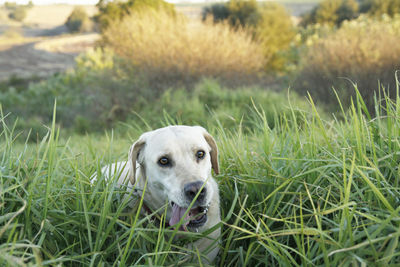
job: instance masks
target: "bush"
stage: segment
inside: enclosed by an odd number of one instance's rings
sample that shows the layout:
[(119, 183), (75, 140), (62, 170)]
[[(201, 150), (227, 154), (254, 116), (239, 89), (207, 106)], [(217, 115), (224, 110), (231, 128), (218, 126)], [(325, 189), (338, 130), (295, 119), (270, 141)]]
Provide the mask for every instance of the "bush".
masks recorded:
[[(116, 126), (116, 122), (129, 121), (138, 124), (137, 115), (153, 126), (161, 126), (160, 118), (164, 116), (166, 121), (174, 117), (174, 123), (197, 124), (219, 123), (226, 127), (230, 127), (240, 122), (246, 129), (250, 130), (261, 123), (253, 107), (262, 107), (265, 111), (265, 116), (270, 127), (275, 126), (275, 120), (289, 114), (286, 108), (289, 104), (285, 93), (277, 93), (258, 88), (248, 87), (235, 89), (223, 87), (215, 80), (204, 80), (195, 85), (193, 90), (189, 91), (185, 88), (170, 88), (163, 93), (156, 94), (153, 89), (126, 70), (119, 60), (115, 59), (112, 52), (99, 49), (78, 57), (76, 68), (68, 73), (57, 75), (39, 83), (33, 84), (24, 89), (17, 80), (7, 90), (3, 88), (0, 92), (0, 101), (5, 114), (11, 113), (10, 118), (23, 118), (18, 125), (18, 132), (22, 131), (24, 137), (32, 128), (31, 140), (35, 141), (46, 133), (45, 125), (49, 125), (52, 119), (54, 101), (57, 100), (57, 124), (64, 128), (68, 128), (80, 133), (93, 132)], [(292, 95), (291, 99), (295, 106), (305, 107), (304, 102)], [(210, 121), (211, 114), (216, 120)]]
[(211, 17), (214, 23), (218, 22), (222, 22), (228, 19), (230, 15), (230, 11), (228, 7), (225, 3), (217, 3), (210, 6), (204, 7), (202, 11), (202, 20), (206, 22), (208, 18)]
[(114, 50), (116, 54), (129, 61), (134, 67), (136, 74), (146, 78), (150, 87), (160, 90), (173, 86), (177, 87), (182, 86), (188, 88), (204, 77), (219, 78), (228, 83), (235, 84), (251, 81), (258, 76), (264, 64), (264, 58), (259, 45), (255, 42), (242, 30), (235, 31), (225, 24), (201, 24), (194, 26), (188, 24), (186, 18), (182, 16), (172, 17), (166, 12), (151, 10), (144, 12), (135, 12), (121, 21), (111, 24), (103, 34), (107, 45)]
[[(117, 74), (121, 72), (113, 63), (113, 53), (97, 50), (77, 58), (77, 68), (65, 74), (61, 74), (51, 77), (44, 81), (31, 84), (27, 87), (21, 87), (14, 82), (12, 86), (0, 93), (0, 102), (5, 112), (11, 112), (12, 116), (16, 116), (24, 118), (24, 122), (30, 122), (30, 118), (35, 118), (35, 121), (40, 122), (39, 126), (33, 128), (38, 129), (41, 124), (47, 124), (51, 121), (53, 109), (54, 101), (57, 100), (57, 120), (63, 127), (74, 128), (83, 132), (89, 132), (98, 130), (106, 127), (110, 127), (114, 121), (123, 119), (124, 114), (119, 113), (118, 106), (129, 108), (129, 103), (120, 101), (127, 101), (132, 100), (131, 95), (136, 92), (130, 87), (126, 88), (127, 84), (133, 84)], [(85, 127), (84, 118), (88, 122)], [(21, 128), (26, 133), (27, 128)], [(37, 136), (34, 132), (32, 137)]]
[(9, 14), (9, 18), (17, 21), (21, 22), (26, 18), (27, 12), (27, 8), (24, 6), (17, 5)]
[(358, 16), (358, 4), (356, 0), (324, 0), (309, 13), (304, 16), (301, 22), (302, 26), (319, 23), (320, 24), (327, 24), (331, 26), (340, 26), (343, 21), (348, 20), (352, 20)]
[(392, 17), (396, 14), (400, 14), (400, 1), (396, 0), (363, 0), (361, 3), (360, 8), (360, 12), (363, 13), (368, 13), (368, 14), (376, 17), (380, 17), (385, 14), (390, 16)]
[(226, 3), (217, 3), (212, 5), (208, 7), (203, 8), (202, 15), (203, 21), (206, 21), (209, 16), (213, 17), (213, 21), (216, 22), (228, 21), (231, 26), (236, 27), (245, 27), (254, 28), (258, 23), (261, 18), (260, 11), (258, 3), (254, 0), (231, 0)]
[(276, 4), (266, 4), (263, 8), (261, 12), (260, 20), (255, 30), (257, 40), (261, 43), (266, 59), (266, 63), (265, 67), (267, 71), (274, 70), (282, 70), (284, 67), (287, 60), (287, 52), (296, 34), (296, 32), (289, 15), (283, 6)]
[(161, 9), (165, 11), (172, 16), (176, 15), (174, 6), (162, 0), (138, 0), (118, 1), (114, 1), (100, 0), (97, 5), (99, 12), (95, 17), (95, 19), (98, 23), (101, 31), (103, 31), (111, 24), (119, 21), (136, 10), (148, 9), (149, 8), (157, 10)]
[(70, 32), (87, 32), (92, 30), (92, 24), (84, 8), (82, 7), (75, 7), (67, 19), (65, 23), (66, 26)]
[(234, 28), (248, 31), (249, 35), (260, 44), (266, 59), (264, 69), (268, 72), (282, 71), (289, 60), (289, 48), (295, 36), (296, 32), (290, 16), (282, 5), (272, 3), (268, 3), (260, 7), (256, 1), (233, 0), (224, 4), (219, 3), (203, 9), (203, 21), (206, 21), (208, 17), (212, 17), (214, 22), (228, 22)]
[[(261, 123), (259, 115), (254, 108), (263, 110), (265, 118), (270, 128), (274, 128), (276, 121), (290, 115), (288, 96), (284, 93), (278, 93), (273, 91), (255, 87), (249, 87), (233, 89), (222, 87), (216, 80), (204, 80), (197, 84), (194, 90), (191, 93), (184, 89), (171, 89), (162, 94), (160, 98), (147, 103), (137, 110), (137, 114), (149, 124), (153, 127), (159, 127), (165, 125), (162, 123), (177, 124), (200, 125), (212, 127), (218, 122), (223, 127), (227, 129), (234, 128), (239, 122), (245, 130), (250, 132), (254, 129), (260, 127)], [(290, 97), (296, 108), (307, 108), (307, 103), (292, 93)], [(134, 118), (136, 122), (131, 124), (137, 124), (138, 118)], [(159, 120), (164, 117), (164, 121)]]
[(261, 18), (258, 3), (254, 0), (231, 0), (227, 3), (230, 12), (229, 21), (232, 26), (253, 27), (257, 26), (258, 23)]
[(373, 98), (378, 86), (378, 82), (394, 95), (394, 91), (396, 87), (394, 76), (395, 71), (400, 69), (400, 47), (398, 44), (400, 41), (400, 16), (390, 20), (387, 16), (384, 21), (379, 21), (362, 16), (358, 19), (350, 22), (344, 23), (340, 29), (336, 32), (327, 37), (316, 42), (303, 57), (303, 67), (299, 74), (294, 86), (304, 93), (308, 91), (315, 97), (327, 103), (336, 103), (336, 98), (331, 88), (333, 86), (339, 93), (343, 101), (349, 104), (350, 96), (354, 95), (353, 87), (350, 81), (357, 83), (358, 88), (369, 106), (371, 107), (373, 103)]

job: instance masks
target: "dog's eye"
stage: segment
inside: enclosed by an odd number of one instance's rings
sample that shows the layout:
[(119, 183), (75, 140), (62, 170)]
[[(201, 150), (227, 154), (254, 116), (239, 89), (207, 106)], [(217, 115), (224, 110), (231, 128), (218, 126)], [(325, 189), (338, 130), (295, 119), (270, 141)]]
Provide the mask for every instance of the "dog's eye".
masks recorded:
[(196, 155), (198, 159), (203, 159), (205, 156), (205, 152), (202, 150), (200, 150), (196, 152)]
[(164, 166), (168, 166), (170, 163), (169, 159), (166, 157), (161, 157), (158, 162), (160, 164), (158, 165)]

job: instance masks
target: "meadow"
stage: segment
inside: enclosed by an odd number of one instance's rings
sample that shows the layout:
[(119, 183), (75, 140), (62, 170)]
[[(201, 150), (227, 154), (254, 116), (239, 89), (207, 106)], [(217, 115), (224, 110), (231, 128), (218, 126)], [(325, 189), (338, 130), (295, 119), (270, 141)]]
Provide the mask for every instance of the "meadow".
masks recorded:
[[(400, 261), (399, 240), (400, 199), (399, 160), (400, 102), (398, 94), (394, 101), (386, 97), (376, 100), (376, 117), (370, 116), (361, 98), (356, 98), (351, 108), (343, 113), (342, 121), (333, 116), (323, 119), (310, 98), (308, 111), (289, 105), (287, 115), (274, 118), (274, 126), (270, 127), (262, 107), (253, 105), (255, 116), (247, 128), (238, 120), (233, 127), (224, 128), (211, 110), (208, 129), (216, 138), (220, 151), (221, 174), (215, 177), (220, 187), (223, 232), (217, 265), (224, 266), (268, 266), (394, 265)], [(127, 203), (121, 203), (121, 190), (103, 180), (91, 187), (89, 179), (103, 165), (126, 159), (128, 146), (146, 129), (125, 125), (124, 134), (109, 131), (104, 135), (92, 135), (63, 137), (54, 120), (46, 136), (35, 144), (25, 143), (14, 129), (15, 125), (6, 123), (7, 117), (3, 116), (1, 138), (1, 205), (0, 252), (2, 265), (18, 266), (33, 265), (86, 265), (90, 266), (163, 265), (188, 264), (182, 254), (198, 255), (196, 251), (188, 251), (181, 247), (192, 238), (198, 238), (195, 233), (177, 242), (172, 242), (173, 230), (154, 226), (149, 217), (138, 216), (138, 209), (128, 213), (124, 208)], [(164, 125), (172, 123), (166, 119)]]
[[(222, 221), (217, 227), (221, 227), (220, 252), (212, 266), (397, 266), (400, 262), (400, 84), (397, 77), (399, 50), (395, 47), (400, 38), (400, 17), (362, 15), (350, 21), (320, 23), (295, 27), (285, 9), (272, 3), (267, 9), (259, 11), (255, 2), (230, 1), (224, 8), (232, 14), (223, 21), (193, 21), (180, 15), (165, 2), (145, 1), (128, 14), (116, 13), (124, 17), (114, 21), (105, 7), (99, 6), (104, 24), (96, 47), (78, 56), (74, 68), (43, 78), (22, 79), (14, 77), (0, 83), (0, 266), (207, 266), (196, 249), (190, 250), (184, 245), (203, 236), (198, 233), (180, 234), (170, 227), (164, 227), (165, 216), (158, 215), (160, 224), (154, 223), (154, 214), (141, 215), (142, 202), (130, 210), (123, 198), (126, 191), (115, 186), (115, 177), (107, 184), (99, 173), (102, 166), (127, 159), (129, 147), (143, 132), (169, 125), (202, 125), (213, 135), (219, 148), (220, 174), (214, 176), (220, 188)], [(250, 12), (241, 26), (243, 8)], [(89, 182), (96, 173), (101, 178), (93, 184)], [(350, 1), (342, 0), (345, 8)], [(118, 10), (118, 3), (110, 11)]]

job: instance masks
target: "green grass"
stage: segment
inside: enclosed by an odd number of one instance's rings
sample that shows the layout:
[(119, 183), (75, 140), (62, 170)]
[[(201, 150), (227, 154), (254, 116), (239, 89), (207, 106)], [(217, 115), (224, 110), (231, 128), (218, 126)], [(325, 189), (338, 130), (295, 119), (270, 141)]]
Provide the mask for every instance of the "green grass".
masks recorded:
[[(341, 121), (334, 116), (327, 120), (322, 118), (310, 99), (310, 111), (302, 111), (292, 107), (286, 115), (275, 119), (272, 130), (262, 110), (254, 108), (258, 123), (246, 130), (240, 123), (228, 129), (219, 126), (218, 119), (210, 116), (214, 126), (208, 129), (215, 137), (219, 146), (221, 174), (215, 177), (220, 186), (223, 234), (216, 266), (394, 266), (400, 262), (400, 168), (400, 101), (398, 97), (393, 101), (385, 97), (376, 103), (376, 118), (369, 115), (362, 100), (358, 98), (350, 110), (341, 114)], [(182, 254), (188, 253), (197, 258), (197, 251), (190, 252), (182, 248), (188, 239), (196, 238), (195, 234), (173, 242), (174, 231), (149, 223), (149, 217), (138, 216), (137, 210), (127, 213), (119, 191), (112, 182), (106, 185), (102, 180), (90, 187), (89, 179), (102, 165), (126, 159), (129, 145), (143, 130), (130, 126), (128, 135), (116, 139), (112, 132), (105, 135), (72, 136), (69, 140), (62, 138), (54, 123), (46, 137), (36, 144), (24, 143), (13, 130), (14, 126), (6, 123), (3, 117), (2, 124), (0, 155), (0, 265), (17, 266), (32, 265), (45, 266), (49, 265), (120, 266), (140, 264), (149, 265), (172, 265), (186, 261)]]

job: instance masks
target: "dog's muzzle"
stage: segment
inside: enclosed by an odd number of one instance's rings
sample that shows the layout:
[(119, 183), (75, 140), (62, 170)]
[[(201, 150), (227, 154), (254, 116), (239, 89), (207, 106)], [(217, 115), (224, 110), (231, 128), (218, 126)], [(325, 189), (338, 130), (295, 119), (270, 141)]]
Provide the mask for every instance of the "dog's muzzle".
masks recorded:
[[(180, 230), (187, 231), (187, 227), (195, 230), (204, 225), (207, 221), (207, 214), (209, 205), (205, 204), (207, 193), (207, 189), (202, 181), (198, 181), (184, 185), (183, 191), (185, 199), (188, 203), (192, 203), (194, 199), (196, 199), (193, 205), (194, 207), (189, 210), (186, 215), (181, 226), (180, 225)], [(169, 224), (174, 225), (178, 223), (182, 218), (187, 211), (187, 207), (180, 207), (177, 203), (171, 202), (172, 212), (171, 218)]]
[[(195, 230), (197, 231), (199, 227), (203, 226), (207, 221), (208, 217), (207, 216), (209, 205), (205, 206), (198, 206), (189, 210), (183, 220), (182, 224), (179, 229), (185, 231), (191, 230)], [(174, 225), (178, 224), (185, 214), (187, 210), (187, 207), (180, 207), (175, 203), (171, 201), (172, 211), (171, 217), (168, 225)]]

